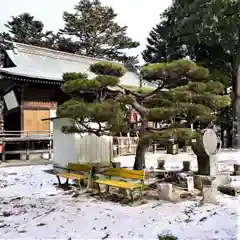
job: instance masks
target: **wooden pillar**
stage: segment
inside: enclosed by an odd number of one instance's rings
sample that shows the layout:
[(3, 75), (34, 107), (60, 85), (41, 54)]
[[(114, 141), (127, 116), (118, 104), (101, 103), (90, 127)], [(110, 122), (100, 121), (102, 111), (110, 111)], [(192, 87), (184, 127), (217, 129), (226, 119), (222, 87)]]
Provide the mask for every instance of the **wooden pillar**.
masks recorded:
[(5, 142), (3, 139), (2, 144), (2, 161), (5, 162), (6, 161), (5, 148)]
[(3, 133), (4, 131), (4, 114), (3, 116), (4, 108), (4, 102), (2, 101), (0, 101), (0, 132)]
[(0, 140), (0, 144), (2, 144), (2, 156), (1, 160), (4, 161), (5, 161), (5, 142), (3, 141), (4, 125), (4, 114), (3, 116), (4, 108), (4, 101), (0, 101), (0, 132), (2, 135)]
[(20, 93), (20, 113), (21, 129), (21, 133), (23, 133), (24, 129), (24, 105), (23, 107), (24, 99), (24, 91), (25, 87), (23, 86), (21, 86)]

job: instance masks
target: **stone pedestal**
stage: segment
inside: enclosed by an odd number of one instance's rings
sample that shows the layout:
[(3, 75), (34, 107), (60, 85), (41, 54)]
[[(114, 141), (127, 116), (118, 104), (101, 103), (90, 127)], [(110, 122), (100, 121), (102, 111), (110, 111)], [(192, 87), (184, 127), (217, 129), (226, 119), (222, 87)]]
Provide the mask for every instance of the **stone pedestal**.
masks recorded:
[(168, 183), (160, 183), (157, 187), (158, 197), (159, 195), (159, 200), (172, 201), (173, 199), (173, 189), (172, 184)]
[(218, 155), (214, 155), (210, 156), (210, 176), (216, 176), (218, 173)]
[(231, 182), (231, 178), (230, 173), (218, 173), (216, 176), (216, 181), (215, 179), (217, 186), (229, 184)]

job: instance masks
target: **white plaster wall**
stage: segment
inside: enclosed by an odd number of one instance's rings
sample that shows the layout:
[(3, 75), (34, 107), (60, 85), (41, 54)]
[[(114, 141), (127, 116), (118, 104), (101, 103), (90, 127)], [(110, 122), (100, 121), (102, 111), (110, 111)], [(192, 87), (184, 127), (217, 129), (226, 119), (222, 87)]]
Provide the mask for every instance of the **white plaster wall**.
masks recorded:
[[(50, 118), (56, 118), (56, 109), (50, 109)], [(50, 121), (50, 130), (52, 133), (53, 129), (53, 123), (54, 122)]]
[(59, 118), (53, 120), (53, 164), (64, 167), (70, 162), (81, 163), (81, 164), (90, 163), (100, 163), (104, 165), (109, 165), (113, 155), (112, 137), (106, 136), (98, 137), (93, 134), (86, 134), (82, 135), (78, 134), (64, 134), (61, 130), (62, 126), (69, 126), (75, 123), (70, 119)]
[(73, 122), (71, 121), (73, 120), (69, 119), (63, 118), (59, 119), (58, 118), (51, 121), (53, 121), (53, 164), (55, 164), (64, 167), (70, 162), (73, 162), (77, 160), (77, 155), (75, 143), (75, 134), (63, 134), (61, 130), (62, 126), (71, 126)]

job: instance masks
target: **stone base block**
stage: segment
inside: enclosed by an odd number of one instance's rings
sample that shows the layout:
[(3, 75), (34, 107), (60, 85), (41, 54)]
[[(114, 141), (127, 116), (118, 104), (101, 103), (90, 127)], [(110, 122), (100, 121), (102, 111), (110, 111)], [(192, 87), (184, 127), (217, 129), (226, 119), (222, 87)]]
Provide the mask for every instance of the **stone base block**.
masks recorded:
[(159, 200), (172, 201), (173, 199), (173, 188), (172, 184), (168, 183), (160, 183), (157, 187), (158, 197), (159, 195)]
[(27, 155), (25, 154), (21, 154), (20, 156), (20, 160), (27, 161), (25, 160), (36, 160), (41, 159), (41, 154), (39, 153), (35, 153), (37, 154), (32, 154), (28, 156), (30, 158), (28, 159), (27, 159)]
[(216, 182), (217, 186), (228, 184), (231, 182), (231, 178), (230, 173), (220, 173), (216, 175), (215, 184)]
[(203, 186), (203, 190), (202, 191), (203, 195), (203, 199), (201, 201), (204, 205), (204, 203), (217, 204), (217, 194), (218, 190), (216, 185), (210, 185), (208, 186)]

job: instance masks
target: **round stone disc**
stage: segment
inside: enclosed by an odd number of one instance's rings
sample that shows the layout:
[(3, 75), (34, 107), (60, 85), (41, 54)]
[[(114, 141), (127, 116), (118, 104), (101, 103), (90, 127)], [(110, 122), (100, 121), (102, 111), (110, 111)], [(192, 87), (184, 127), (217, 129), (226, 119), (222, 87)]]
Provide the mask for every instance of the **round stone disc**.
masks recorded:
[(214, 154), (217, 150), (218, 142), (218, 138), (216, 132), (212, 129), (206, 129), (203, 134), (202, 139), (202, 143), (206, 153), (210, 156)]

